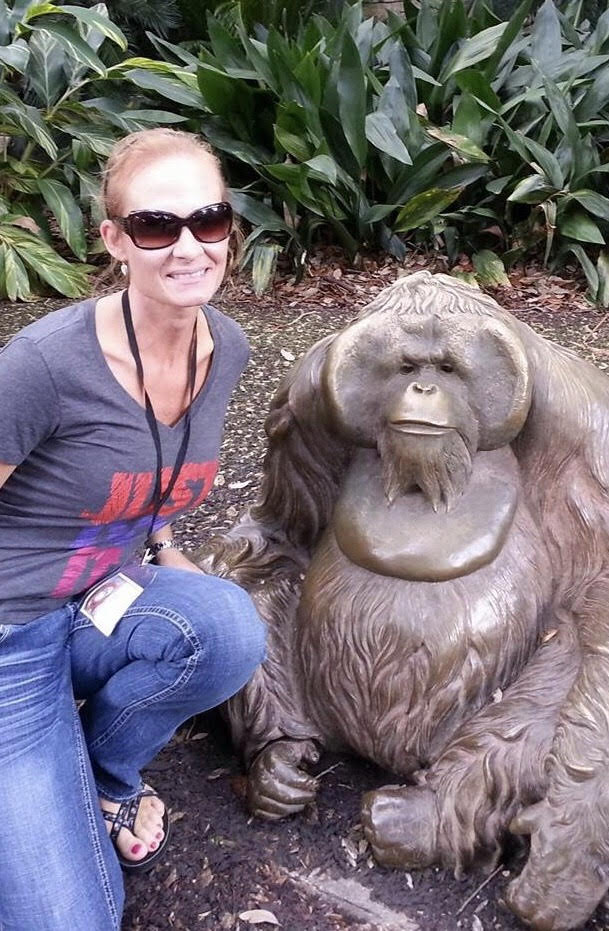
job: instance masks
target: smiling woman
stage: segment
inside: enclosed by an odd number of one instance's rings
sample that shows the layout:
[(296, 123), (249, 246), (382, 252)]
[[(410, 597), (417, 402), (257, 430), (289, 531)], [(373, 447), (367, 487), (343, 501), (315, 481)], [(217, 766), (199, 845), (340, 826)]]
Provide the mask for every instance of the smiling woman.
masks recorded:
[[(99, 228), (107, 251), (129, 271), (127, 289), (62, 309), (23, 329), (0, 354), (0, 665), (3, 687), (0, 697), (0, 792), (7, 843), (0, 846), (0, 925), (24, 931), (107, 931), (120, 928), (123, 894), (120, 872), (150, 870), (166, 845), (169, 826), (164, 804), (139, 774), (186, 718), (223, 702), (246, 682), (264, 654), (264, 631), (249, 597), (235, 584), (204, 575), (172, 542), (171, 521), (202, 503), (214, 480), (227, 402), (248, 358), (248, 346), (238, 325), (208, 303), (225, 277), (232, 228), (232, 211), (217, 158), (199, 138), (186, 133), (161, 128), (134, 134), (119, 142), (107, 165), (102, 194), (106, 217)], [(134, 553), (147, 542), (147, 560), (139, 566)], [(73, 698), (84, 700), (78, 720)]]

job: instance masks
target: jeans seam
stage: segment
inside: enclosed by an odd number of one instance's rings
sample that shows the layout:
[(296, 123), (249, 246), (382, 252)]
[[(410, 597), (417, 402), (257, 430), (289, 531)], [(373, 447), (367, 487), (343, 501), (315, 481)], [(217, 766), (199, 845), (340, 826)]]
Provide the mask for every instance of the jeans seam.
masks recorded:
[(149, 616), (162, 617), (166, 619), (177, 627), (193, 648), (193, 652), (187, 660), (185, 668), (174, 683), (152, 696), (144, 698), (125, 707), (118, 716), (95, 741), (89, 744), (90, 752), (101, 746), (115, 735), (136, 710), (143, 709), (161, 701), (172, 695), (186, 684), (191, 678), (204, 651), (194, 630), (188, 621), (182, 616), (166, 608), (149, 606), (139, 608), (135, 607), (127, 610), (122, 617)]
[(78, 761), (79, 774), (90, 836), (96, 861), (99, 869), (102, 887), (111, 920), (115, 929), (119, 929), (120, 917), (112, 890), (112, 886), (100, 842), (94, 805), (99, 802), (93, 801), (90, 784), (87, 778), (87, 757), (85, 748), (83, 744), (78, 714), (74, 708), (73, 724)]

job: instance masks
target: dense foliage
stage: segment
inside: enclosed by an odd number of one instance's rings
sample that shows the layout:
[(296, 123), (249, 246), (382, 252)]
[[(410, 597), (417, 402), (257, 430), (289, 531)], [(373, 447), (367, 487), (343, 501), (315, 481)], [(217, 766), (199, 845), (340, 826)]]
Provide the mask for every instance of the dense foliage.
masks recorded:
[[(86, 259), (86, 236), (79, 205), (87, 211), (99, 162), (116, 136), (140, 125), (174, 120), (204, 134), (224, 156), (237, 208), (253, 227), (245, 246), (258, 289), (269, 280), (278, 252), (285, 249), (299, 267), (317, 240), (336, 238), (352, 257), (363, 247), (383, 248), (399, 258), (412, 243), (443, 250), (453, 262), (462, 251), (472, 255), (479, 279), (502, 281), (504, 265), (536, 250), (552, 265), (574, 255), (584, 269), (593, 297), (609, 305), (609, 116), (609, 10), (593, 26), (581, 16), (581, 0), (557, 7), (549, 0), (534, 11), (534, 0), (524, 0), (504, 22), (481, 0), (405, 0), (405, 20), (391, 14), (385, 23), (364, 18), (361, 4), (304, 2), (296, 4), (229, 2), (208, 5), (205, 40), (181, 44), (147, 33), (158, 59), (127, 57), (125, 36), (109, 18), (104, 4), (89, 8), (16, 0), (11, 11), (0, 1), (0, 100), (5, 105), (0, 130), (7, 141), (0, 176), (0, 256), (0, 292), (23, 297), (28, 291), (25, 250), (14, 243), (23, 237), (49, 250), (48, 213), (77, 259)], [(82, 287), (82, 269), (70, 264), (74, 293)], [(45, 274), (51, 285), (68, 294), (64, 281)], [(32, 218), (48, 239), (30, 233)], [(187, 16), (188, 0), (179, 0), (182, 16)], [(43, 276), (39, 260), (28, 267)]]
[[(138, 108), (129, 75), (137, 74), (139, 59), (125, 59), (127, 44), (124, 34), (109, 18), (104, 3), (89, 8), (16, 0), (11, 9), (0, 0), (0, 287), (0, 296), (26, 300), (32, 291), (40, 290), (40, 279), (64, 295), (78, 296), (88, 291), (87, 266), (83, 265), (89, 250), (86, 220), (95, 204), (100, 166), (116, 138), (131, 130), (164, 122), (182, 122), (181, 115), (156, 109)], [(60, 237), (64, 242), (64, 252), (80, 261), (69, 261), (53, 247)], [(111, 51), (112, 45), (120, 51), (121, 63), (107, 65), (118, 56)]]

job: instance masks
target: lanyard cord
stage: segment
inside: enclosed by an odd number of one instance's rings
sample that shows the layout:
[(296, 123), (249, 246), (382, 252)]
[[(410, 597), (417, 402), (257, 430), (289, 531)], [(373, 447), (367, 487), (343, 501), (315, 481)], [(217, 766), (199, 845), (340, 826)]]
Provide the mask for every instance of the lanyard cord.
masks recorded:
[(185, 459), (190, 437), (191, 417), (191, 408), (193, 400), (196, 378), (197, 356), (197, 317), (194, 323), (189, 351), (188, 374), (189, 403), (184, 415), (183, 435), (171, 476), (164, 492), (162, 492), (162, 448), (158, 426), (153, 406), (145, 387), (143, 368), (133, 324), (128, 292), (126, 289), (122, 294), (121, 303), (129, 345), (136, 367), (140, 387), (144, 397), (146, 418), (155, 448), (156, 456), (156, 474), (151, 503), (153, 509), (151, 522), (148, 530), (147, 537), (151, 535), (157, 517), (163, 505), (169, 497), (174, 487)]

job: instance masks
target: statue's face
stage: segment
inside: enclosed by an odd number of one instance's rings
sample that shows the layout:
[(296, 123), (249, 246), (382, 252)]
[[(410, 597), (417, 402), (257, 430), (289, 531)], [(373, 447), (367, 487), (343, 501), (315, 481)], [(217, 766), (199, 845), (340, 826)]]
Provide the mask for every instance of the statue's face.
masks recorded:
[(446, 475), (455, 495), (463, 489), (470, 474), (472, 458), (479, 449), (495, 449), (512, 441), (524, 424), (530, 404), (529, 372), (524, 348), (514, 333), (498, 320), (472, 314), (458, 316), (403, 314), (394, 309), (365, 316), (340, 334), (329, 351), (324, 370), (322, 386), (335, 427), (345, 439), (358, 446), (376, 447), (382, 457), (388, 498), (415, 486), (425, 491), (427, 473)]

